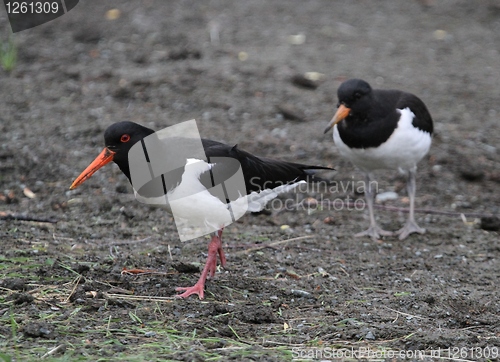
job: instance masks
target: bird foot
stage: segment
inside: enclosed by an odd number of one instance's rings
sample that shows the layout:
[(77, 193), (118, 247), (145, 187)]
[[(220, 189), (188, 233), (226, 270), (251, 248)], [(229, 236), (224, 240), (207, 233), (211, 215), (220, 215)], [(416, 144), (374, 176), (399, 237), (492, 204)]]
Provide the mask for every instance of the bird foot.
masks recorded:
[(356, 234), (353, 236), (358, 237), (368, 236), (370, 237), (374, 240), (378, 240), (382, 236), (391, 236), (394, 234), (393, 232), (384, 230), (377, 225), (371, 225), (368, 229), (362, 232)]
[(197, 294), (200, 300), (204, 299), (204, 286), (205, 282), (200, 277), (200, 279), (194, 286), (190, 287), (178, 287), (174, 289), (179, 292), (181, 291), (185, 291), (184, 293), (174, 296), (177, 298), (186, 298), (194, 294)]
[(226, 263), (226, 258), (222, 246), (221, 242), (222, 228), (217, 234), (213, 236), (209, 244), (208, 249), (208, 254), (206, 262), (204, 268), (198, 281), (194, 286), (190, 287), (178, 287), (174, 290), (179, 291), (185, 291), (181, 294), (175, 296), (178, 298), (186, 298), (194, 294), (197, 294), (200, 300), (204, 299), (204, 292), (205, 282), (208, 277), (214, 277), (217, 267), (217, 255), (218, 253), (221, 262), (221, 266), (224, 267)]
[(394, 233), (398, 235), (399, 235), (399, 240), (403, 240), (409, 236), (410, 234), (415, 233), (424, 234), (426, 230), (426, 229), (419, 227), (414, 220), (408, 220), (404, 226), (404, 227)]

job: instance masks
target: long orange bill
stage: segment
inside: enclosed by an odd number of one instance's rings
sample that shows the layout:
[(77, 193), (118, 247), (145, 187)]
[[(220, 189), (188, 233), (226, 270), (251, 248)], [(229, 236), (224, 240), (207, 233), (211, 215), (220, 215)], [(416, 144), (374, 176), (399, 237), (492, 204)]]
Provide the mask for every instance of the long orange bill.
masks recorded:
[(74, 189), (80, 185), (89, 178), (99, 169), (113, 160), (115, 153), (106, 147), (84, 171), (77, 177), (70, 187), (70, 191)]
[(338, 108), (335, 114), (332, 119), (327, 126), (324, 132), (325, 133), (326, 133), (338, 123), (348, 116), (351, 110), (352, 109), (345, 107), (342, 103)]

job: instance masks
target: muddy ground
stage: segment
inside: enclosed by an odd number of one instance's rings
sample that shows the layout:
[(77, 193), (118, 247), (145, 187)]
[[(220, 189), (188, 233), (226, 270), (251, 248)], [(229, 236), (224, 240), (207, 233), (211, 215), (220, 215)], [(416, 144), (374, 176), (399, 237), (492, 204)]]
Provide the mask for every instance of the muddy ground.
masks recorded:
[[(500, 344), (499, 237), (497, 221), (480, 217), (500, 212), (500, 129), (500, 11), (495, 1), (442, 0), (426, 6), (417, 1), (364, 0), (354, 1), (143, 1), (82, 2), (66, 15), (47, 24), (12, 35), (19, 56), (12, 72), (0, 71), (0, 211), (4, 216), (0, 223), (0, 340), (3, 360), (37, 360), (41, 356), (55, 360), (205, 360), (209, 359), (278, 360), (315, 357), (329, 359), (326, 349), (363, 348), (386, 353), (377, 357), (391, 361), (390, 351), (425, 351), (454, 359), (493, 360)], [(129, 120), (157, 129), (195, 118), (202, 136), (230, 143), (259, 155), (336, 167), (336, 171), (325, 175), (347, 189), (317, 190), (283, 196), (280, 200), (338, 200), (336, 209), (282, 210), (275, 203), (268, 214), (246, 216), (226, 229), (223, 239), (229, 264), (207, 283), (205, 301), (173, 299), (176, 286), (193, 285), (206, 255), (207, 238), (180, 243), (172, 218), (160, 210), (135, 202), (128, 182), (115, 165), (106, 166), (77, 190), (69, 191), (69, 185), (103, 148), (103, 131), (114, 121)], [(341, 201), (364, 199), (354, 187), (363, 176), (339, 156), (330, 135), (322, 133), (336, 106), (336, 90), (343, 79), (360, 76), (376, 87), (405, 89), (422, 97), (433, 116), (436, 130), (430, 154), (418, 165), (417, 220), (428, 232), (403, 241), (390, 237), (377, 241), (352, 237), (368, 225), (367, 212), (339, 206)], [(393, 172), (378, 172), (379, 192), (397, 191), (398, 199), (385, 202), (385, 207), (407, 208), (404, 180)], [(396, 231), (404, 222), (406, 213), (379, 208), (376, 217), (384, 227)], [(1, 39), (5, 45), (11, 32), (4, 11), (0, 11)], [(45, 220), (39, 221), (4, 220), (6, 212)], [(122, 275), (122, 268), (151, 270), (151, 274)], [(321, 73), (313, 83), (302, 77), (308, 72)]]

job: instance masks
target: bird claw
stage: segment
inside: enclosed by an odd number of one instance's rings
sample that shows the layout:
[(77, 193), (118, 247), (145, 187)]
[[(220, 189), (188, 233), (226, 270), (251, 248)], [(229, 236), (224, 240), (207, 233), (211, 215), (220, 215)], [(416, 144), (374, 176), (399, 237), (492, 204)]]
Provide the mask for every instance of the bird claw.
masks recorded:
[(382, 236), (391, 236), (395, 234), (393, 232), (384, 230), (377, 225), (372, 225), (366, 230), (362, 232), (356, 234), (353, 236), (358, 237), (368, 236), (370, 237), (374, 240), (378, 240)]
[(175, 298), (186, 298), (194, 294), (197, 294), (200, 300), (204, 299), (204, 281), (203, 283), (199, 281), (193, 286), (191, 287), (178, 287), (174, 289), (179, 292), (184, 290), (184, 293), (176, 295)]
[(408, 220), (404, 226), (404, 227), (394, 233), (398, 235), (399, 235), (399, 240), (403, 240), (409, 236), (410, 234), (415, 233), (424, 234), (426, 230), (426, 229), (422, 228), (417, 225), (415, 221), (411, 220)]

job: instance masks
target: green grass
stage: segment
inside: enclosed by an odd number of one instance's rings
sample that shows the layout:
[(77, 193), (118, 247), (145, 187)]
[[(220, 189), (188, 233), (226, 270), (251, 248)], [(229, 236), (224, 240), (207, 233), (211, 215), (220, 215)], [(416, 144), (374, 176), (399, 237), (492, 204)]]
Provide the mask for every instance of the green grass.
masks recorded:
[[(20, 291), (3, 288), (0, 300), (0, 309), (5, 310), (0, 315), (0, 362), (36, 361), (40, 360), (57, 362), (68, 361), (159, 361), (192, 360), (220, 361), (233, 358), (238, 360), (252, 358), (262, 359), (269, 355), (281, 360), (291, 360), (291, 355), (287, 348), (280, 346), (266, 348), (262, 347), (262, 339), (249, 339), (241, 333), (241, 327), (237, 322), (227, 326), (230, 333), (222, 337), (218, 335), (217, 327), (189, 321), (186, 327), (176, 319), (166, 314), (166, 305), (171, 305), (168, 300), (162, 302), (154, 301), (132, 301), (136, 305), (128, 310), (105, 302), (97, 309), (89, 309), (89, 304), (81, 305), (68, 301), (69, 296), (73, 293), (77, 286), (86, 282), (93, 282), (90, 278), (78, 273), (70, 266), (73, 260), (67, 257), (61, 256), (56, 260), (52, 259), (47, 263), (41, 264), (39, 259), (18, 255), (22, 252), (14, 252), (8, 256), (0, 256), (0, 279), (20, 277), (30, 289), (23, 292), (31, 294), (35, 299), (31, 304), (16, 304), (15, 297)], [(48, 336), (33, 337), (27, 334), (26, 327), (35, 323), (39, 323), (52, 331)], [(38, 274), (39, 268), (53, 267), (48, 273)], [(281, 326), (276, 324), (272, 333), (281, 333)]]
[(10, 36), (8, 41), (2, 41), (0, 44), (0, 65), (5, 71), (10, 72), (14, 69), (17, 63), (17, 46)]

